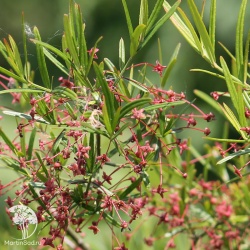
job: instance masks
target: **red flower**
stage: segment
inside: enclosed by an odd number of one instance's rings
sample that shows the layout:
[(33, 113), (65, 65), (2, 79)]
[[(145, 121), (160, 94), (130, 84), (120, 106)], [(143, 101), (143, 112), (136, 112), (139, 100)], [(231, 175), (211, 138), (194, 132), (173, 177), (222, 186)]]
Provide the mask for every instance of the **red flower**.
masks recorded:
[(93, 230), (93, 233), (96, 234), (100, 231), (97, 226), (99, 224), (96, 222), (92, 222), (92, 226), (88, 227), (88, 229)]
[[(94, 52), (94, 56), (93, 57), (94, 59), (98, 59), (98, 58), (96, 54), (99, 50), (98, 48), (95, 48)], [(87, 51), (91, 57), (91, 54), (92, 56), (93, 50), (94, 48), (91, 48), (91, 49)]]
[(230, 217), (233, 211), (233, 210), (231, 205), (225, 203), (227, 202), (224, 201), (216, 207), (216, 212), (219, 218), (220, 219), (224, 219), (222, 218), (228, 217), (226, 218)]
[(132, 111), (133, 116), (132, 114), (131, 118), (140, 119), (145, 119), (146, 117), (147, 116), (143, 113), (144, 109), (139, 109), (138, 111), (135, 107)]
[(164, 68), (166, 68), (166, 66), (162, 66), (159, 62), (157, 59), (156, 64), (154, 67), (153, 71), (157, 72), (157, 74), (158, 72), (161, 77), (162, 75)]

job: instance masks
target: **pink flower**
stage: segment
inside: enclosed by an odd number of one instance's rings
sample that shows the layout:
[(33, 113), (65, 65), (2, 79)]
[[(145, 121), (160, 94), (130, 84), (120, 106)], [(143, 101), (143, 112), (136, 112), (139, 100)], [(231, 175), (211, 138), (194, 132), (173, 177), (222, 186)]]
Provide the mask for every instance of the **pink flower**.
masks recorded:
[(137, 110), (135, 107), (132, 111), (133, 116), (132, 114), (131, 118), (140, 119), (145, 119), (146, 117), (147, 116), (143, 113), (144, 111), (144, 109)]
[(157, 72), (161, 77), (162, 75), (164, 68), (166, 68), (166, 66), (162, 66), (159, 62), (157, 59), (156, 64), (154, 67), (153, 71)]
[(230, 217), (233, 211), (232, 206), (228, 204), (227, 205), (225, 201), (223, 201), (223, 202), (218, 205), (217, 205), (216, 209), (217, 217), (218, 215), (219, 219), (224, 219), (222, 218), (228, 217), (226, 218)]
[[(93, 57), (94, 59), (98, 59), (97, 55), (95, 54), (100, 50), (97, 48), (96, 47), (94, 51), (94, 56)], [(94, 48), (92, 48), (86, 52), (88, 52), (89, 53), (90, 57), (93, 52), (93, 50)]]

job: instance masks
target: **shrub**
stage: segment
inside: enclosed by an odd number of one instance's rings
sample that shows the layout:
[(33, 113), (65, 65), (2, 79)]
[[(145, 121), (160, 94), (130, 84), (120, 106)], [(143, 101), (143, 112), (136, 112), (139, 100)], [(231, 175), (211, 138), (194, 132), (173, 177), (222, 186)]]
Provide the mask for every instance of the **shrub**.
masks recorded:
[[(0, 50), (11, 69), (0, 67), (2, 94), (9, 93), (13, 98), (12, 103), (20, 103), (27, 112), (3, 110), (3, 114), (17, 117), (17, 134), (13, 139), (6, 135), (3, 128), (0, 129), (0, 156), (2, 161), (20, 176), (15, 182), (1, 185), (2, 193), (17, 182), (22, 184), (15, 197), (8, 197), (6, 201), (9, 207), (19, 203), (33, 207), (39, 223), (49, 227), (49, 235), (40, 239), (42, 245), (60, 249), (66, 248), (69, 241), (75, 249), (92, 249), (91, 242), (82, 241), (83, 233), (103, 234), (101, 227), (112, 231), (112, 249), (132, 249), (142, 244), (160, 249), (176, 248), (181, 249), (234, 249), (249, 244), (248, 236), (249, 216), (249, 181), (247, 169), (248, 161), (250, 128), (248, 124), (250, 108), (248, 78), (248, 56), (250, 35), (243, 49), (243, 29), (247, 0), (242, 1), (237, 27), (235, 57), (222, 45), (232, 60), (232, 71), (222, 56), (216, 60), (215, 38), (216, 0), (211, 1), (209, 33), (193, 0), (187, 0), (194, 25), (179, 7), (180, 1), (171, 6), (165, 1), (158, 0), (149, 15), (147, 0), (141, 0), (139, 24), (133, 28), (126, 1), (122, 0), (131, 43), (127, 47), (121, 37), (119, 44), (119, 65), (115, 65), (106, 57), (103, 61), (98, 58), (98, 45), (102, 37), (91, 47), (85, 40), (85, 26), (79, 6), (70, 0), (69, 14), (64, 16), (64, 31), (61, 50), (41, 40), (38, 29), (34, 27), (31, 40), (35, 45), (42, 87), (34, 81), (34, 74), (28, 60), (25, 27), (23, 22), (24, 58), (22, 62), (18, 47), (11, 36), (0, 43)], [(195, 94), (211, 106), (211, 112), (205, 113), (185, 96), (184, 92), (178, 93), (171, 87), (166, 89), (168, 79), (177, 59), (180, 45), (176, 47), (168, 65), (162, 65), (161, 54), (155, 64), (145, 62), (133, 64), (134, 56), (140, 52), (157, 31), (169, 18), (188, 42), (211, 66), (213, 71), (198, 70), (226, 80), (227, 92), (212, 91), (211, 96), (196, 89)], [(216, 122), (213, 108), (221, 113), (239, 134), (238, 138), (217, 138), (207, 137), (210, 133), (209, 122)], [(180, 140), (177, 135), (184, 130), (195, 130), (198, 135), (216, 143), (207, 145), (205, 154), (194, 148), (190, 139)], [(55, 84), (47, 67), (48, 60), (63, 73)], [(151, 82), (152, 74), (159, 74), (159, 83)], [(221, 96), (227, 97), (230, 103), (218, 104)], [(208, 123), (207, 127), (198, 126), (201, 119)], [(197, 174), (197, 166), (203, 166), (203, 173)], [(216, 176), (213, 180), (207, 175), (210, 171)], [(160, 17), (162, 5), (166, 13)], [(237, 178), (229, 180), (233, 173)]]

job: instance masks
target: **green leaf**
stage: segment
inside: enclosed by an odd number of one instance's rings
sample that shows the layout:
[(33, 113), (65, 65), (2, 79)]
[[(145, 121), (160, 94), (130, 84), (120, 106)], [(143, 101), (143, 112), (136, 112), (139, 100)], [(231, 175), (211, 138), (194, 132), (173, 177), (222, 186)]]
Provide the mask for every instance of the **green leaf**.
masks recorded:
[(244, 73), (243, 82), (246, 83), (248, 75), (248, 62), (249, 54), (250, 38), (250, 32), (249, 30), (248, 34), (245, 47), (244, 63)]
[(236, 88), (234, 84), (229, 70), (225, 61), (223, 57), (220, 57), (221, 66), (222, 66), (228, 90), (229, 91), (232, 102), (236, 110), (238, 111), (238, 94)]
[(111, 114), (109, 110), (108, 112), (107, 102), (105, 97), (104, 97), (102, 109), (103, 117), (104, 124), (107, 131), (110, 136), (113, 134), (113, 129), (111, 124), (113, 121), (111, 117), (110, 116)]
[(70, 16), (65, 14), (64, 17), (64, 28), (65, 36), (69, 52), (72, 57), (72, 59), (76, 67), (80, 68), (80, 63), (77, 51), (76, 44), (76, 39), (74, 33), (74, 31), (72, 27), (73, 23), (71, 26), (70, 18), (72, 15)]
[[(50, 88), (51, 88), (51, 85), (48, 72), (46, 63), (44, 54), (44, 50), (45, 50), (41, 45), (37, 44), (36, 43), (36, 48), (38, 64), (39, 69), (42, 80), (45, 87)], [(34, 32), (35, 38), (40, 41), (41, 41), (41, 39), (39, 31), (35, 26), (33, 30)]]
[(232, 110), (224, 103), (223, 104), (224, 108), (222, 108), (226, 116), (230, 122), (234, 127), (239, 134), (241, 134), (241, 135), (244, 139), (248, 139), (247, 138), (245, 134), (241, 129), (241, 126), (234, 114)]
[(140, 176), (137, 180), (131, 183), (130, 186), (127, 187), (119, 196), (120, 199), (122, 200), (127, 198), (128, 194), (129, 194), (135, 189), (139, 186), (142, 181), (142, 176)]
[(73, 120), (77, 120), (77, 116), (76, 112), (68, 102), (67, 102), (65, 103), (64, 104), (64, 105), (66, 109), (68, 112), (68, 113)]
[(24, 18), (24, 13), (22, 13), (22, 30), (23, 46), (24, 61), (24, 65), (27, 65), (28, 63), (28, 59), (27, 44), (27, 39), (26, 30), (26, 26)]
[(138, 99), (126, 104), (126, 105), (122, 107), (120, 115), (120, 119), (125, 117), (131, 110), (132, 112), (132, 109), (141, 107), (142, 106), (146, 104), (150, 104), (151, 100), (150, 98), (141, 98), (143, 99)]
[[(215, 36), (216, 20), (216, 0), (211, 0), (210, 12), (209, 29), (209, 35), (211, 43), (213, 49), (215, 49)], [(213, 53), (215, 53), (215, 50), (213, 50)]]
[(43, 161), (39, 153), (37, 152), (35, 152), (37, 158), (41, 166), (43, 171), (45, 174), (47, 178), (49, 178), (49, 174), (47, 169), (43, 162)]
[[(3, 111), (4, 114), (12, 116), (18, 117), (22, 119), (31, 120), (33, 119), (30, 115), (18, 112), (13, 111), (9, 111), (5, 110), (7, 111)], [(43, 118), (36, 115), (35, 114), (34, 120), (37, 122), (48, 124), (50, 124), (50, 123), (43, 119)]]
[(94, 68), (97, 78), (98, 82), (100, 85), (102, 89), (103, 93), (105, 97), (106, 106), (107, 110), (107, 113), (112, 122), (115, 111), (115, 99), (113, 94), (110, 90), (107, 81), (105, 80), (105, 76), (104, 76), (100, 65), (99, 67), (98, 65), (95, 61), (93, 64)]
[(210, 96), (204, 92), (201, 91), (197, 89), (195, 89), (194, 92), (194, 94), (210, 105), (211, 107), (221, 114), (224, 115), (224, 111), (223, 113), (222, 110), (219, 104)]
[(22, 63), (19, 51), (17, 46), (13, 38), (9, 35), (9, 39), (10, 43), (13, 53), (13, 58), (12, 58), (14, 61), (19, 71), (21, 76), (25, 75), (24, 74), (23, 66)]
[(34, 144), (35, 140), (36, 132), (36, 128), (33, 128), (31, 134), (30, 133), (29, 143), (27, 151), (27, 159), (28, 161), (31, 160), (33, 151)]
[[(200, 51), (197, 46), (194, 37), (192, 35), (191, 31), (189, 29), (181, 19), (178, 15), (179, 14), (175, 13), (170, 17), (170, 19), (175, 26), (178, 30), (192, 47), (197, 51), (199, 52)], [(163, 7), (166, 12), (170, 11), (171, 7), (167, 1), (164, 1), (163, 6)]]
[(141, 0), (140, 9), (139, 20), (139, 24), (143, 24), (147, 25), (148, 19), (148, 1), (146, 0)]
[(31, 177), (27, 171), (26, 169), (22, 168), (20, 168), (20, 164), (15, 160), (14, 160), (9, 157), (7, 157), (0, 155), (0, 157), (1, 161), (2, 161), (10, 168), (16, 172), (22, 175), (23, 176), (25, 176), (29, 178)]
[(52, 149), (51, 149), (53, 153), (57, 153), (58, 150), (59, 152), (59, 147), (63, 139), (65, 134), (65, 130), (62, 130), (55, 140), (52, 146)]
[(32, 195), (33, 198), (39, 203), (42, 208), (43, 206), (44, 211), (45, 210), (51, 217), (52, 215), (49, 210), (43, 202), (41, 198), (39, 197), (32, 184), (31, 182), (29, 185), (29, 191), (31, 191)]
[(129, 88), (131, 88), (130, 84), (131, 85), (136, 88), (140, 90), (140, 91), (147, 92), (148, 92), (148, 90), (142, 83), (131, 78), (128, 78), (124, 77), (124, 79), (128, 79), (129, 80), (128, 87)]
[(146, 33), (148, 33), (149, 32), (156, 21), (160, 12), (162, 9), (162, 5), (164, 1), (165, 0), (157, 0), (156, 5), (155, 3), (154, 8), (148, 20), (147, 28), (146, 29)]
[(47, 43), (34, 39), (31, 39), (29, 40), (35, 44), (38, 44), (46, 48), (51, 51), (58, 56), (64, 60), (65, 62), (70, 64), (71, 63), (66, 54), (65, 54), (61, 51), (55, 47)]
[(167, 68), (162, 78), (161, 83), (161, 87), (164, 88), (168, 79), (169, 76), (177, 60), (177, 58), (180, 48), (181, 44), (179, 43), (176, 47), (173, 53), (169, 63), (168, 64)]
[(144, 111), (150, 111), (155, 110), (160, 108), (164, 108), (176, 106), (181, 105), (185, 103), (184, 101), (176, 101), (172, 102), (168, 102), (156, 104), (149, 105), (151, 106), (144, 107)]
[(129, 33), (130, 39), (132, 39), (133, 29), (132, 23), (128, 8), (126, 1), (127, 0), (122, 0), (122, 2), (124, 10), (127, 23), (127, 25)]
[(240, 80), (243, 80), (244, 66), (243, 46), (244, 34), (244, 21), (247, 3), (247, 0), (242, 0), (240, 11), (237, 24), (236, 33), (236, 47), (235, 45), (236, 52), (235, 50), (236, 57), (237, 75)]
[(147, 32), (144, 40), (140, 46), (139, 49), (143, 48), (148, 42), (152, 37), (160, 28), (173, 14), (175, 12), (181, 1), (179, 0), (169, 9), (169, 11), (155, 24), (149, 32)]
[(104, 61), (108, 67), (111, 72), (116, 72), (117, 74), (117, 70), (115, 66), (108, 58), (104, 58)]
[(230, 96), (233, 104), (238, 114), (240, 123), (242, 127), (245, 126), (247, 126), (247, 123), (245, 115), (244, 99), (242, 97), (242, 86), (238, 85), (237, 88), (236, 90), (236, 88), (229, 70), (225, 61), (221, 56), (220, 58), (221, 64), (223, 69), (225, 78)]
[(83, 20), (83, 17), (81, 12), (80, 5), (76, 4), (75, 4), (76, 22), (77, 31), (78, 37), (78, 42), (79, 54), (80, 62), (83, 67), (85, 67), (85, 65), (88, 65), (88, 57), (87, 46), (84, 32), (85, 30), (85, 25), (82, 20)]
[(8, 70), (2, 67), (0, 67), (0, 72), (1, 72), (5, 75), (11, 77), (19, 82), (24, 83), (28, 83), (24, 78), (17, 75), (11, 71)]
[(10, 149), (15, 155), (18, 155), (18, 150), (15, 146), (7, 136), (2, 130), (0, 127), (0, 137), (2, 137), (2, 138), (7, 145)]
[(115, 219), (110, 215), (105, 212), (102, 213), (102, 214), (106, 221), (110, 223), (114, 226), (118, 227), (122, 227), (121, 226), (117, 221), (117, 219)]
[(246, 148), (248, 149), (240, 150), (238, 151), (233, 153), (217, 162), (217, 164), (221, 164), (230, 160), (234, 158), (235, 157), (237, 157), (243, 155), (250, 154), (250, 148)]
[(150, 181), (148, 173), (146, 171), (142, 171), (142, 173), (140, 173), (140, 175), (145, 186), (145, 187), (149, 189), (150, 187)]
[(130, 47), (130, 56), (133, 57), (137, 52), (138, 46), (139, 48), (140, 38), (141, 34), (142, 34), (146, 27), (146, 25), (142, 24), (141, 24), (137, 26), (134, 31), (131, 38)]
[(52, 92), (54, 94), (60, 97), (61, 99), (61, 97), (66, 98), (68, 98), (72, 100), (77, 100), (77, 98), (78, 98), (76, 93), (70, 89), (66, 87), (60, 86), (56, 87)]
[(13, 93), (44, 93), (44, 91), (40, 90), (32, 89), (28, 88), (30, 89), (22, 88), (18, 88), (20, 89), (14, 89), (2, 90), (1, 89), (0, 94)]
[(201, 42), (194, 27), (193, 26), (193, 25), (186, 15), (184, 11), (183, 10), (179, 8), (178, 10), (182, 18), (190, 32), (197, 47), (198, 51), (202, 56), (203, 54), (203, 50)]
[(206, 54), (204, 54), (205, 58), (207, 56), (211, 64), (214, 65), (216, 61), (215, 55), (214, 53), (214, 49), (211, 42), (209, 35), (206, 29), (205, 25), (199, 12), (194, 2), (194, 0), (187, 0), (194, 22), (198, 30), (202, 43), (203, 43)]
[(125, 65), (125, 60), (126, 62), (125, 57), (125, 49), (124, 40), (121, 38), (119, 42), (119, 66), (121, 71), (123, 69)]

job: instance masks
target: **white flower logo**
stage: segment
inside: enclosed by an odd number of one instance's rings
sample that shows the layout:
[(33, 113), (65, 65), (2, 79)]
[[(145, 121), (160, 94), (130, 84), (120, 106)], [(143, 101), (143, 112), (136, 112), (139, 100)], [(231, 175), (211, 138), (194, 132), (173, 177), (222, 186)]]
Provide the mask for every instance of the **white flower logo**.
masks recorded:
[[(24, 240), (32, 236), (36, 230), (38, 221), (36, 215), (34, 211), (28, 207), (23, 205), (18, 205), (11, 207), (9, 210), (9, 212), (14, 214), (12, 218), (13, 223), (18, 226), (22, 233), (22, 237), (19, 239), (17, 240)], [(30, 224), (34, 224), (35, 226), (36, 227), (29, 230), (29, 226)]]

